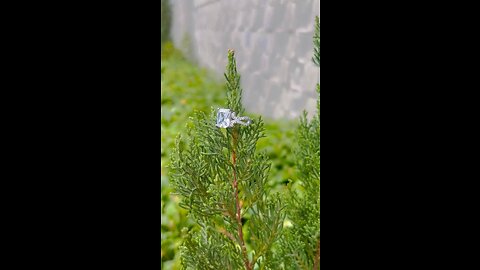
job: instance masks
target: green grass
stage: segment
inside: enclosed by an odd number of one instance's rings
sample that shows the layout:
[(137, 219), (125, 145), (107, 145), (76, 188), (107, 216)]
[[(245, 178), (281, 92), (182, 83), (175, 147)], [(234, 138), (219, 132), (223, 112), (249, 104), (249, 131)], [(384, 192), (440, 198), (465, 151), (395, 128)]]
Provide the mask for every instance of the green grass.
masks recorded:
[[(203, 111), (209, 113), (212, 108), (223, 107), (226, 99), (226, 89), (223, 81), (218, 82), (210, 72), (200, 68), (188, 61), (169, 41), (162, 45), (161, 82), (161, 182), (161, 216), (162, 220), (161, 229), (161, 252), (162, 268), (174, 270), (180, 269), (180, 255), (178, 249), (182, 242), (182, 228), (195, 226), (186, 216), (187, 212), (178, 206), (179, 199), (176, 195), (172, 195), (173, 190), (168, 181), (168, 170), (169, 154), (174, 145), (177, 134), (186, 132), (186, 125), (195, 111)], [(286, 181), (294, 177), (294, 159), (292, 151), (295, 131), (298, 121), (264, 119), (267, 137), (260, 139), (257, 145), (258, 150), (267, 152), (272, 163), (272, 167), (270, 173), (269, 188), (275, 191), (283, 191)]]

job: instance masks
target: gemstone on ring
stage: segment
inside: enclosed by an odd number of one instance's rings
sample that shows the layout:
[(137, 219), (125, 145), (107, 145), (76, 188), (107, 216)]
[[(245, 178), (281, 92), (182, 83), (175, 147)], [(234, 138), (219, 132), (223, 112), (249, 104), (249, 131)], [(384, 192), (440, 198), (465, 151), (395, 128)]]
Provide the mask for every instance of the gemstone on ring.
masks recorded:
[(232, 119), (232, 112), (228, 109), (219, 109), (217, 113), (216, 126), (221, 128), (225, 128), (233, 126)]
[[(245, 116), (241, 117), (237, 117), (235, 113), (229, 109), (218, 109), (216, 122), (216, 126), (222, 128), (234, 127), (234, 124), (239, 124), (243, 125), (248, 126), (251, 122), (250, 118)], [(243, 120), (247, 120), (247, 123), (241, 121)]]

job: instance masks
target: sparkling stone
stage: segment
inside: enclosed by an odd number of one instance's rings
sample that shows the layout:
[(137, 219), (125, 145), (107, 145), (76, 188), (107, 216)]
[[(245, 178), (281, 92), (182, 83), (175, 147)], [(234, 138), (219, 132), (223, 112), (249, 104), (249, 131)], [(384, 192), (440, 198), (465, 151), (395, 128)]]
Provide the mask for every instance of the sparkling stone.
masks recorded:
[(230, 127), (231, 123), (231, 114), (232, 112), (228, 109), (219, 109), (217, 113), (216, 126), (221, 128), (225, 128)]

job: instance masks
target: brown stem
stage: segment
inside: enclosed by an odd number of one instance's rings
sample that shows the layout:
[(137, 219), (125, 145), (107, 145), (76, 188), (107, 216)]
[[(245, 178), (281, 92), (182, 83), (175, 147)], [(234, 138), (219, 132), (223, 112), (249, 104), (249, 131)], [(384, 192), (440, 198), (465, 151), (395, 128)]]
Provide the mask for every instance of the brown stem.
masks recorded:
[(231, 234), (223, 228), (219, 228), (219, 232), (223, 234), (229, 238), (231, 240), (232, 240), (233, 243), (236, 243), (237, 242), (233, 236), (232, 234)]
[(236, 154), (235, 150), (237, 142), (238, 130), (235, 129), (232, 134), (233, 140), (232, 154), (233, 174), (234, 179), (233, 180), (233, 185), (235, 193), (234, 193), (236, 205), (236, 217), (239, 237), (245, 266), (247, 270), (251, 270), (253, 268), (252, 267), (248, 259), (247, 252), (244, 240), (242, 228), (241, 215), (241, 211), (238, 194), (238, 183), (236, 173)]
[(319, 269), (320, 257), (320, 240), (319, 238), (317, 245), (316, 255), (314, 259), (314, 263), (313, 270), (317, 270)]

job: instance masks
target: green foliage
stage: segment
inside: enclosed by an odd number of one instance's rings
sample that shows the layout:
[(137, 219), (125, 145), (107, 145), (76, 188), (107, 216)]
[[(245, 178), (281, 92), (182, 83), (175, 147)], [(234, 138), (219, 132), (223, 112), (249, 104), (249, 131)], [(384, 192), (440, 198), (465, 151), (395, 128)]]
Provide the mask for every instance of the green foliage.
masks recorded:
[(295, 158), (293, 154), (292, 145), (294, 145), (295, 131), (295, 123), (291, 120), (278, 120), (274, 121), (265, 119), (265, 129), (269, 131), (269, 136), (261, 139), (257, 144), (257, 149), (267, 152), (268, 157), (272, 164), (272, 167), (270, 171), (270, 177), (267, 184), (268, 188), (276, 192), (283, 192), (289, 179), (293, 177), (295, 173)]
[(181, 232), (181, 227), (191, 229), (194, 225), (192, 221), (187, 218), (187, 211), (178, 206), (180, 199), (178, 195), (172, 194), (174, 190), (167, 176), (168, 172), (166, 165), (170, 160), (171, 151), (174, 147), (176, 134), (185, 132), (187, 128), (185, 124), (193, 113), (194, 109), (207, 110), (212, 106), (219, 106), (225, 97), (224, 86), (218, 84), (206, 70), (198, 68), (190, 63), (169, 41), (162, 45), (161, 80), (161, 202), (161, 251), (162, 269), (177, 270), (181, 268), (179, 248), (186, 234)]
[[(182, 264), (188, 269), (197, 269), (201, 270), (206, 269), (210, 269), (214, 270), (221, 269), (241, 269), (242, 265), (242, 259), (235, 245), (224, 234), (207, 225), (202, 228), (201, 233), (189, 234), (185, 240), (185, 244), (181, 248), (183, 254), (195, 254), (195, 256), (182, 256)], [(230, 256), (225, 256), (225, 254), (230, 254)]]
[(314, 63), (318, 66), (320, 66), (320, 21), (318, 16), (316, 16), (315, 19), (315, 30), (313, 39), (314, 47), (314, 54), (313, 59)]
[[(194, 109), (201, 111), (209, 111), (211, 107), (221, 107), (222, 102), (226, 99), (225, 87), (212, 78), (215, 77), (204, 69), (200, 69), (191, 63), (177, 50), (173, 47), (172, 43), (168, 42), (162, 46), (161, 81), (161, 108), (162, 112), (161, 119), (161, 141), (162, 171), (166, 170), (165, 165), (169, 160), (169, 153), (173, 147), (176, 134), (185, 132), (185, 124), (191, 115), (193, 115)], [(273, 164), (272, 171), (272, 180), (271, 187), (275, 186), (293, 175), (293, 169), (294, 161), (291, 155), (291, 145), (293, 142), (294, 131), (292, 128), (292, 121), (282, 120), (273, 120), (267, 119), (265, 123), (265, 127), (272, 132), (269, 137), (258, 143), (258, 148), (266, 151)]]
[[(286, 229), (281, 241), (279, 248), (279, 257), (283, 258), (284, 264), (282, 269), (320, 269), (320, 95), (317, 100), (317, 114), (308, 122), (306, 111), (301, 118), (296, 135), (298, 142), (295, 152), (297, 173), (298, 171), (297, 180), (291, 184), (290, 193), (288, 199), (288, 212), (287, 217), (291, 222), (292, 226)], [(316, 16), (316, 31), (314, 37), (314, 62), (317, 58), (316, 66), (320, 65), (319, 19)], [(317, 84), (316, 91), (320, 94), (320, 86)]]
[[(257, 141), (265, 136), (263, 120), (259, 117), (253, 118), (253, 122), (247, 126), (235, 126), (231, 128), (223, 129), (216, 127), (216, 111), (212, 110), (208, 116), (202, 111), (196, 112), (194, 121), (189, 123), (185, 141), (179, 135), (171, 161), (170, 176), (176, 191), (182, 198), (180, 206), (188, 210), (191, 217), (199, 225), (198, 230), (192, 228), (182, 246), (182, 264), (185, 269), (252, 269), (256, 267), (264, 268), (268, 263), (266, 259), (274, 243), (279, 237), (282, 230), (285, 215), (283, 204), (278, 194), (270, 195), (266, 189), (268, 176), (271, 165), (265, 152), (256, 152)], [(228, 53), (228, 62), (226, 74), (227, 100), (226, 107), (234, 111), (239, 115), (245, 115), (241, 100), (240, 76), (236, 69), (234, 53), (231, 49)]]
[[(187, 211), (179, 206), (180, 197), (173, 193), (173, 188), (167, 176), (169, 169), (165, 166), (169, 163), (175, 144), (175, 137), (179, 134), (186, 134), (189, 128), (186, 124), (194, 114), (194, 110), (209, 112), (213, 108), (223, 107), (227, 95), (225, 85), (217, 82), (207, 70), (198, 68), (186, 59), (169, 41), (162, 45), (161, 80), (161, 108), (162, 112), (161, 119), (161, 178), (162, 184), (161, 197), (162, 213), (161, 211), (162, 222), (161, 233), (162, 269), (176, 270), (181, 269), (181, 264), (179, 248), (187, 234), (180, 231), (184, 227), (190, 230), (197, 228), (187, 216)], [(284, 192), (286, 182), (294, 176), (295, 158), (292, 151), (295, 133), (293, 120), (278, 120), (264, 119), (264, 128), (269, 131), (269, 136), (258, 140), (257, 149), (264, 152), (272, 164), (266, 189), (275, 192)], [(244, 219), (248, 220), (251, 214), (247, 213)], [(246, 244), (250, 246), (250, 239), (246, 238)]]
[(193, 227), (194, 224), (186, 217), (187, 211), (178, 207), (179, 200), (178, 196), (169, 194), (174, 191), (168, 181), (168, 177), (163, 175), (161, 178), (161, 251), (162, 269), (176, 270), (180, 268), (180, 257), (177, 251), (182, 243), (182, 239), (187, 235), (179, 229), (184, 227), (189, 228)]
[(236, 62), (233, 51), (229, 50), (228, 54), (228, 58), (227, 71), (224, 75), (226, 80), (226, 85), (228, 90), (227, 93), (227, 102), (226, 106), (239, 115), (243, 115), (245, 111), (242, 104), (241, 100), (242, 96), (242, 90), (240, 86), (240, 75), (237, 71), (236, 66)]
[[(320, 221), (320, 145), (320, 97), (317, 102), (318, 113), (308, 122), (306, 114), (302, 117), (294, 139), (290, 121), (267, 121), (264, 126), (262, 118), (252, 117), (255, 121), (249, 126), (219, 131), (214, 125), (215, 110), (208, 116), (204, 113), (211, 108), (228, 107), (244, 116), (244, 110), (241, 104), (241, 90), (233, 52), (229, 53), (229, 63), (225, 76), (227, 80), (227, 95), (224, 87), (220, 85), (204, 70), (196, 68), (183, 57), (168, 41), (162, 47), (161, 81), (162, 85), (162, 228), (162, 268), (176, 270), (181, 269), (179, 247), (183, 254), (181, 262), (185, 269), (244, 269), (247, 260), (254, 269), (310, 269), (319, 267)], [(175, 135), (179, 133), (187, 135), (188, 140), (179, 140), (171, 162), (177, 162), (172, 177), (181, 179), (175, 184), (180, 194), (172, 194), (172, 184), (168, 181), (166, 164), (171, 160)], [(289, 186), (289, 194), (282, 199), (287, 202), (287, 219), (283, 221), (284, 216), (282, 200), (279, 195), (267, 196), (272, 191), (283, 191), (285, 179), (296, 179)], [(320, 66), (320, 23), (316, 17), (313, 63)], [(234, 171), (238, 174), (238, 194), (241, 218), (239, 223), (236, 215), (235, 188), (229, 175)], [(251, 158), (239, 158), (235, 167), (230, 158), (235, 150), (238, 156), (251, 156)], [(238, 228), (242, 228), (245, 244), (243, 249)], [(196, 109), (194, 123), (185, 124)], [(226, 95), (228, 106), (220, 106)], [(290, 147), (294, 141), (297, 145), (294, 152)], [(269, 130), (269, 137), (264, 137), (264, 130)], [(317, 93), (320, 94), (320, 87), (317, 83)], [(237, 141), (237, 147), (233, 142), (235, 137)], [(189, 211), (191, 218), (186, 218)]]
[(301, 119), (298, 129), (298, 145), (296, 150), (298, 174), (297, 180), (291, 185), (288, 212), (288, 218), (291, 222), (293, 226), (287, 229), (282, 243), (285, 248), (284, 252), (286, 269), (312, 269), (316, 259), (320, 241), (320, 137), (320, 126), (319, 115), (315, 115), (309, 123), (305, 113)]
[[(185, 132), (186, 128), (185, 124), (193, 114), (194, 110), (208, 112), (212, 108), (220, 107), (226, 98), (225, 86), (215, 80), (213, 74), (192, 64), (175, 48), (171, 42), (166, 42), (162, 47), (161, 78), (161, 143), (162, 171), (166, 174), (165, 166), (169, 161), (169, 154), (174, 145), (176, 135)], [(256, 147), (260, 150), (264, 150), (272, 163), (271, 176), (268, 183), (269, 187), (280, 191), (280, 184), (285, 182), (294, 175), (294, 160), (291, 147), (293, 143), (295, 132), (293, 128), (294, 122), (290, 120), (278, 120), (264, 119), (266, 128), (270, 131), (269, 136), (259, 141)]]
[(174, 48), (172, 43), (168, 42), (163, 45), (162, 51), (161, 74), (161, 146), (162, 170), (169, 159), (168, 154), (174, 146), (174, 141), (177, 134), (184, 132), (188, 117), (193, 115), (194, 110), (206, 111), (210, 110), (211, 106), (220, 106), (226, 95), (223, 86), (213, 79), (213, 77), (207, 70), (198, 68), (192, 65), (179, 51)]

